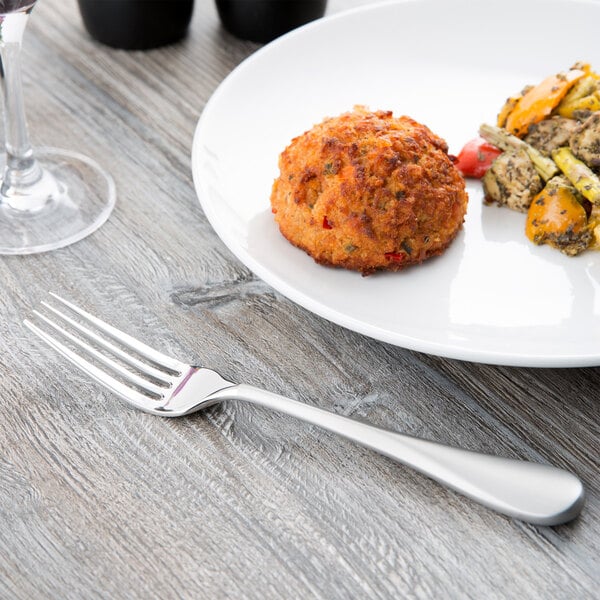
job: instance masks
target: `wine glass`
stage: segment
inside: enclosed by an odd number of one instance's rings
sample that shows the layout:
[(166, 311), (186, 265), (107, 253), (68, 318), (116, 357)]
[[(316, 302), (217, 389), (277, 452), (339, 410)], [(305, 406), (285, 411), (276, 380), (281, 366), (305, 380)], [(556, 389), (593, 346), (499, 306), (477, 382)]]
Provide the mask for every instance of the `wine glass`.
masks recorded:
[(28, 18), (37, 0), (0, 0), (0, 55), (2, 62), (1, 72), (4, 103), (5, 147), (5, 164), (0, 183), (0, 254), (29, 254), (60, 248), (77, 241), (92, 233), (106, 221), (115, 203), (115, 189), (113, 180), (95, 161), (78, 153), (54, 148), (37, 148), (34, 154), (29, 141), (21, 81), (20, 56), (22, 39)]

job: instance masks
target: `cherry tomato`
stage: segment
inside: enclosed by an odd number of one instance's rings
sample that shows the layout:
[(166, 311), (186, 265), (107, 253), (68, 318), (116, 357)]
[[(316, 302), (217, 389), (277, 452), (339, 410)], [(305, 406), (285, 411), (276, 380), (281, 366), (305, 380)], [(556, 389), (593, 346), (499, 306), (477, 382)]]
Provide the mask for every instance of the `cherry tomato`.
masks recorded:
[(455, 165), (462, 174), (466, 177), (481, 178), (489, 168), (496, 157), (502, 153), (500, 149), (490, 144), (481, 138), (476, 138), (466, 143), (456, 159)]

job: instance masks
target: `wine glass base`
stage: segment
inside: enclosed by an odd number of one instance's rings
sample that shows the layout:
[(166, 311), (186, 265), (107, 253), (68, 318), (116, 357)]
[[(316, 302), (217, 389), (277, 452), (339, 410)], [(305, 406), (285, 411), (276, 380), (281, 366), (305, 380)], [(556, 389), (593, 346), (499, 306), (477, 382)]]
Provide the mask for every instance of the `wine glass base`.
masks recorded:
[(20, 255), (44, 252), (63, 247), (78, 241), (95, 231), (106, 221), (114, 206), (116, 198), (115, 186), (112, 177), (93, 160), (79, 153), (53, 148), (40, 148), (35, 150), (35, 157), (44, 171), (44, 176), (52, 181), (49, 195), (40, 203), (20, 204), (18, 195), (0, 195), (0, 255)]

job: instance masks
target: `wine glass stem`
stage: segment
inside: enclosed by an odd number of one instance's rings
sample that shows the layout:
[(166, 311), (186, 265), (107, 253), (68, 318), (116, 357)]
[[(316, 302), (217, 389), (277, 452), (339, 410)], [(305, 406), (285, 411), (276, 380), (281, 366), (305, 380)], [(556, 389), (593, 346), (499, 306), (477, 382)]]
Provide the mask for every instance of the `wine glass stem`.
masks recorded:
[(34, 156), (29, 139), (23, 94), (21, 72), (21, 48), (23, 35), (28, 20), (29, 10), (3, 16), (0, 28), (0, 54), (2, 61), (2, 86), (4, 102), (5, 146), (6, 161), (0, 189), (0, 202), (7, 202), (13, 208), (27, 211), (38, 209), (46, 203), (47, 197), (40, 197), (39, 193), (30, 194), (42, 177), (42, 170)]

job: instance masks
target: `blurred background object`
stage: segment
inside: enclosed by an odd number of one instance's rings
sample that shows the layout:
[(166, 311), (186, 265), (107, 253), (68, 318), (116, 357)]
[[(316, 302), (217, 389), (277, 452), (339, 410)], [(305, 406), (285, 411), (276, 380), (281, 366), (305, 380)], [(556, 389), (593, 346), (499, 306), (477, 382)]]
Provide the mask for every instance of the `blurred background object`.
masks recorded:
[(193, 0), (78, 0), (83, 22), (89, 34), (98, 41), (112, 47), (126, 49), (149, 49), (176, 42), (185, 36), (193, 13)]
[(256, 42), (266, 43), (293, 29), (323, 16), (326, 10), (327, 0), (216, 0), (217, 9), (223, 26), (231, 33), (239, 38)]

